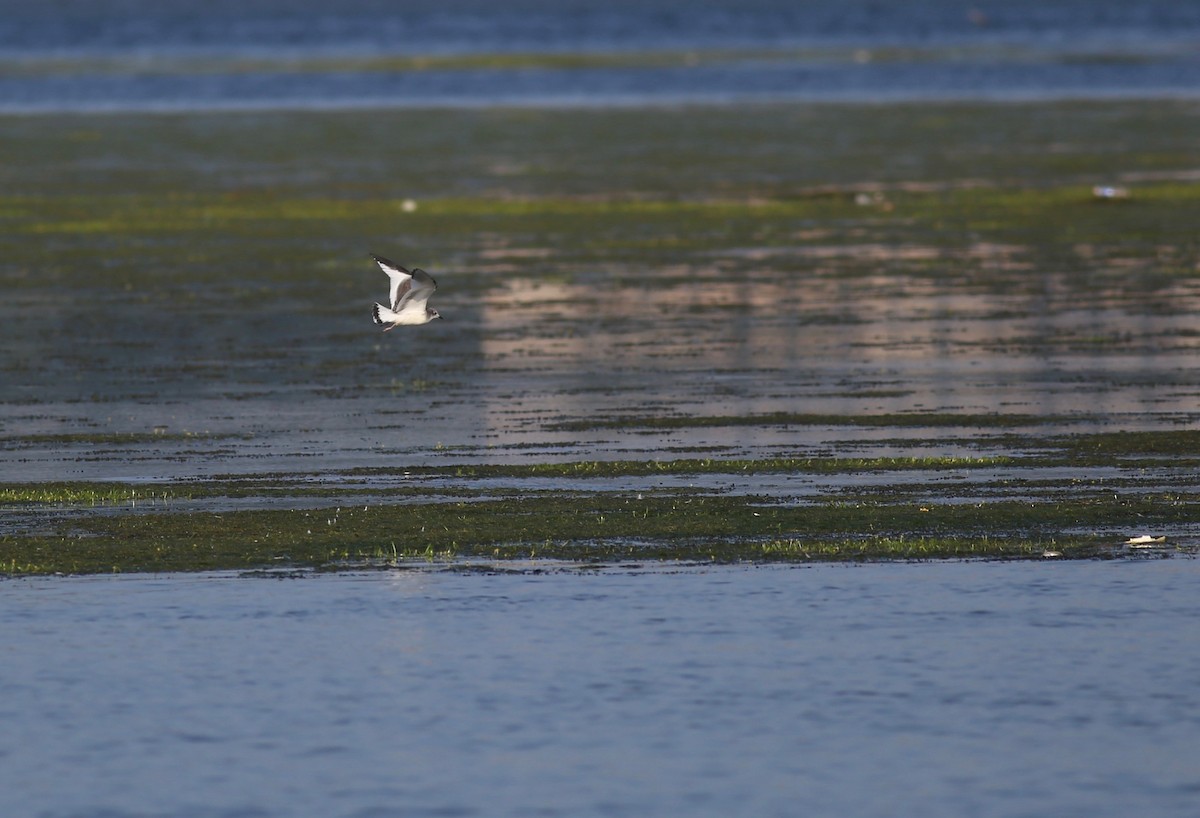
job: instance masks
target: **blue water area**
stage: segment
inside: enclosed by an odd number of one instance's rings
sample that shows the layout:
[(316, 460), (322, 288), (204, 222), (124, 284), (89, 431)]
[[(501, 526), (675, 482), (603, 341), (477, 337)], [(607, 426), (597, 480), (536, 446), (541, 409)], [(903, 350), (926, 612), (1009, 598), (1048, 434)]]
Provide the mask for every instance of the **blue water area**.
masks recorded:
[(7, 814), (48, 818), (175, 816), (730, 816), (1071, 816), (1191, 815), (1200, 793), (1194, 738), (1200, 733), (1198, 561), (1170, 560), (1072, 563), (949, 563), (743, 567), (633, 566), (582, 570), (530, 564), (515, 572), (422, 569), (286, 578), (224, 574), (31, 579), (0, 582), (0, 625), (5, 635), (0, 677), (0, 786)]
[(699, 3), (682, 0), (477, 0), (343, 0), (334, 5), (320, 0), (149, 0), (62, 0), (37, 4), (22, 0), (0, 0), (0, 51), (50, 52), (138, 50), (143, 53), (167, 50), (251, 51), (263, 49), (367, 49), (392, 53), (438, 53), (484, 51), (650, 49), (668, 47), (845, 44), (1024, 42), (1052, 45), (1107, 43), (1134, 45), (1194, 42), (1200, 27), (1200, 3), (1165, 0), (923, 0), (903, 4), (870, 0), (708, 0)]
[[(1170, 1), (1078, 0), (885, 3), (863, 0), (716, 0), (699, 4), (669, 0), (518, 0), (501, 4), (482, 0), (349, 0), (335, 4), (306, 0), (216, 0), (206, 3), (123, 0), (47, 3), (0, 0), (0, 112), (109, 111), (453, 105), (596, 105), (763, 100), (857, 101), (1141, 97), (1195, 97), (1200, 90), (1200, 3)], [(694, 65), (550, 67), (409, 71), (287, 64), (313, 57), (431, 56), (455, 54), (668, 53), (682, 51), (698, 56)], [(722, 50), (740, 50), (738, 59), (702, 59)], [(268, 60), (250, 69), (237, 58)]]

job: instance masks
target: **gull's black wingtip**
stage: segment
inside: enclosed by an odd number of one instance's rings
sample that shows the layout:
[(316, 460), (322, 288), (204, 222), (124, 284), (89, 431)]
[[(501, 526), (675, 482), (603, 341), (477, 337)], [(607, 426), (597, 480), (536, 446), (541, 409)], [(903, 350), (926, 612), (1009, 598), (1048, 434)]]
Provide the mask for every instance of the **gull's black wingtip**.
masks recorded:
[(403, 266), (394, 262), (387, 258), (370, 252), (370, 255), (377, 264), (397, 270), (403, 273), (410, 273), (410, 271)]

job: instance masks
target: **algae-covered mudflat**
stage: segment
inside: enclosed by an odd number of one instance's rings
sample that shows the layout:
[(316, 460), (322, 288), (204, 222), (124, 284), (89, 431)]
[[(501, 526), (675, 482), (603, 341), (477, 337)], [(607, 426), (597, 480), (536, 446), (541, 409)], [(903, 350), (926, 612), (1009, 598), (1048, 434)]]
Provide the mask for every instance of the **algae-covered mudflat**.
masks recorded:
[[(654, 108), (421, 110), (6, 116), (1, 126), (0, 204), (0, 279), (0, 572), (25, 573), (402, 564), (407, 560), (544, 556), (577, 560), (780, 560), (1192, 553), (1200, 540), (1199, 461), (1200, 104), (1124, 101), (1026, 104), (721, 105)], [(444, 321), (386, 334), (370, 324), (368, 306), (386, 291), (370, 251), (431, 271)]]

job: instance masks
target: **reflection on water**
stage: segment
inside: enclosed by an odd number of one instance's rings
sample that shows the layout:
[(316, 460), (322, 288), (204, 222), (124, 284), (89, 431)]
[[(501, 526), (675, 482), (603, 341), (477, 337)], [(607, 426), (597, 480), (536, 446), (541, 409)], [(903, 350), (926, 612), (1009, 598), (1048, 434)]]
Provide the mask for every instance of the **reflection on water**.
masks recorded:
[(1191, 690), (1200, 668), (1195, 589), (1200, 561), (1054, 564), (975, 563), (774, 568), (657, 568), (490, 574), (422, 569), (283, 580), (220, 575), (4, 581), (0, 612), (7, 643), (0, 681), (0, 785), (13, 815), (69, 816), (512, 815), (753, 815), (1108, 816), (1188, 814), (1200, 782), (1192, 757), (1200, 713)]
[[(399, 466), (448, 460), (519, 460), (538, 448), (544, 456), (582, 459), (650, 455), (716, 446), (741, 457), (822, 450), (831, 443), (828, 425), (749, 424), (653, 430), (617, 420), (794, 413), (839, 417), (913, 412), (1026, 415), (1061, 432), (1086, 428), (1165, 429), (1195, 415), (1197, 403), (1195, 314), (1200, 307), (1195, 280), (1186, 277), (1143, 293), (1121, 279), (1110, 286), (1024, 269), (1005, 248), (984, 257), (974, 249), (958, 260), (911, 248), (894, 256), (867, 248), (798, 249), (763, 258), (592, 269), (563, 265), (567, 278), (509, 271), (443, 275), (438, 305), (447, 320), (405, 336), (378, 336), (353, 307), (291, 325), (276, 317), (263, 320), (236, 302), (177, 330), (156, 326), (143, 303), (109, 292), (93, 343), (83, 347), (31, 305), (12, 317), (13, 359), (37, 357), (40, 367), (20, 370), (17, 400), (2, 406), (8, 422), (26, 438), (11, 440), (0, 452), (25, 479), (179, 477), (213, 473)], [(897, 437), (896, 429), (838, 428), (835, 439), (847, 442)], [(933, 259), (937, 278), (895, 269)], [(946, 430), (916, 428), (902, 434), (917, 444)], [(118, 435), (109, 441), (86, 439), (89, 429)], [(365, 304), (374, 292), (366, 269), (361, 290)], [(77, 444), (54, 437), (64, 432), (84, 434)], [(183, 430), (204, 432), (199, 438), (170, 434)], [(484, 289), (455, 290), (483, 279)], [(942, 272), (962, 264), (962, 277)]]

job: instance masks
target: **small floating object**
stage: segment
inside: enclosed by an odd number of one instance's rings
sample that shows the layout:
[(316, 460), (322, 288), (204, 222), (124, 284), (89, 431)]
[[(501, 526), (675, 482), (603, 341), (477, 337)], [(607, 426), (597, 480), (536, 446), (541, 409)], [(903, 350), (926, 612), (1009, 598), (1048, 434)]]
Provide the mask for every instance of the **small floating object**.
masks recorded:
[(889, 201), (883, 193), (879, 191), (861, 192), (855, 194), (853, 200), (856, 205), (862, 207), (875, 207), (887, 212), (891, 212), (894, 208), (893, 203)]
[(1128, 188), (1116, 186), (1109, 186), (1097, 185), (1092, 188), (1093, 199), (1101, 201), (1109, 201), (1126, 200), (1131, 197), (1131, 193)]
[(1166, 536), (1139, 535), (1141, 536), (1132, 537), (1126, 540), (1125, 544), (1133, 548), (1150, 548), (1166, 542)]

